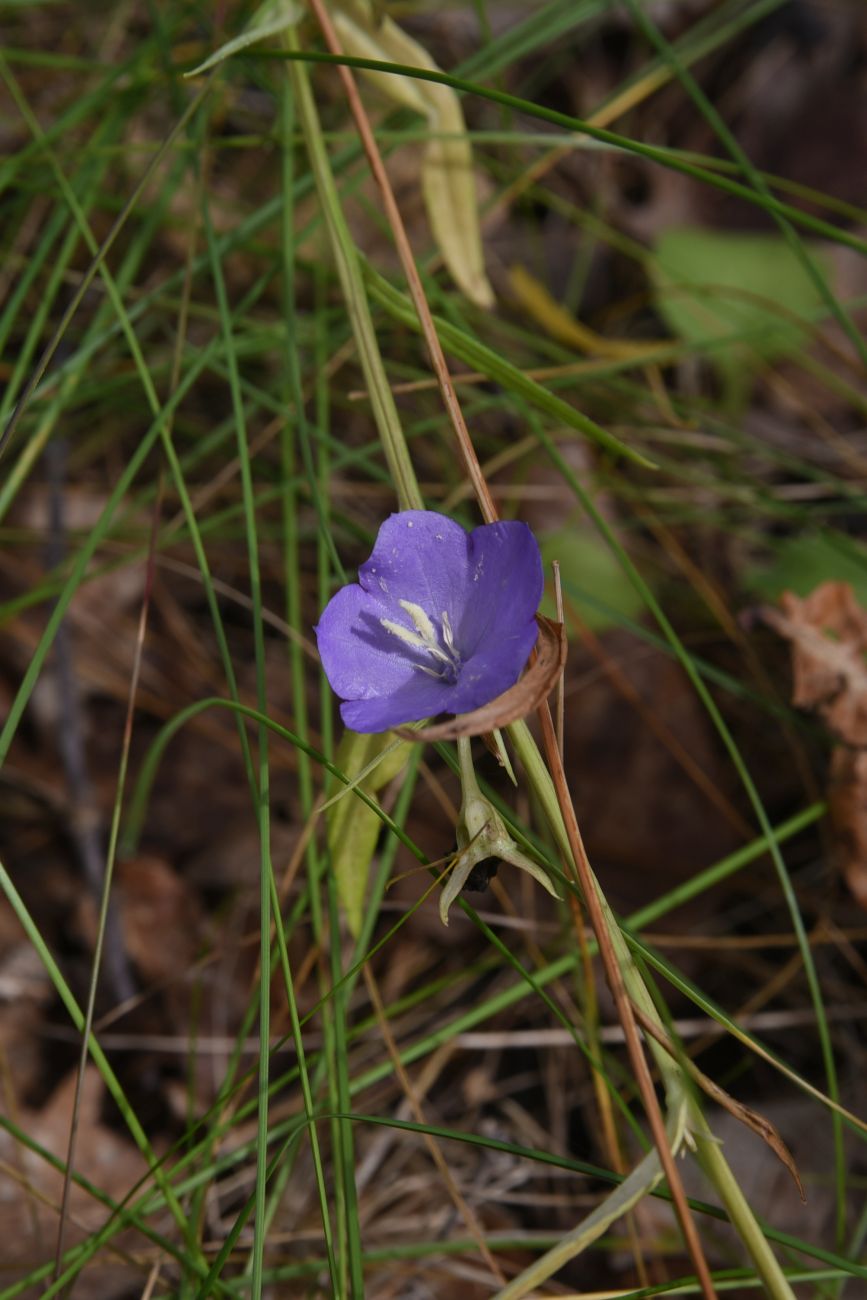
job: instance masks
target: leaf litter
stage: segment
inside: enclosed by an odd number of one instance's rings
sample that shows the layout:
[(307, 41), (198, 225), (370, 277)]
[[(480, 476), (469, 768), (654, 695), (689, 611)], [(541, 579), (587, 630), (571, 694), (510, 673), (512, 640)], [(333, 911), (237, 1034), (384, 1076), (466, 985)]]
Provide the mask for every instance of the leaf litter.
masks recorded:
[(780, 608), (764, 607), (761, 612), (764, 621), (789, 642), (793, 675), (792, 704), (821, 718), (834, 738), (828, 782), (828, 798), (842, 872), (853, 895), (862, 908), (867, 908), (867, 612), (858, 601), (849, 582), (827, 581), (803, 598), (789, 592), (782, 594)]

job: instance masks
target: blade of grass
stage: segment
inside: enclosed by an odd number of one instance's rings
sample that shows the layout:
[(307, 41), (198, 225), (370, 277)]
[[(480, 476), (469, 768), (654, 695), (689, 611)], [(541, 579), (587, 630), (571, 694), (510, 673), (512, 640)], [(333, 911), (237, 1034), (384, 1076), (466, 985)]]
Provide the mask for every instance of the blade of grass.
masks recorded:
[(474, 94), (519, 112), (577, 132), (601, 143), (659, 164), (696, 180), (700, 180), (773, 214), (778, 214), (794, 223), (863, 254), (867, 254), (867, 243), (861, 238), (791, 206), (772, 196), (768, 198), (757, 194), (754, 189), (685, 160), (679, 151), (644, 144), (605, 129), (592, 126), (589, 122), (527, 100), (444, 73), (347, 55), (335, 56), (327, 52), (301, 51), (284, 51), (274, 55), (258, 52), (260, 58), (276, 57), (292, 61), (330, 63), (402, 76), (417, 77), (449, 86), (463, 93)]
[[(205, 86), (190, 103), (160, 147), (127, 201), (106, 238), (98, 249), (91, 244), (92, 259), (68, 305), (50, 341), (32, 372), (24, 391), (0, 436), (0, 456), (14, 435), (15, 431), (55, 354), (93, 279), (102, 267), (109, 252), (142, 194), (174, 142), (195, 114), (208, 92)], [(46, 137), (31, 111), (0, 50), (0, 71), (19, 110), (42, 148), (48, 149)], [(55, 171), (71, 208), (78, 218), (81, 214), (74, 196), (65, 181), (65, 177), (56, 164), (53, 154), (49, 152), (49, 159), (55, 166)], [(86, 229), (86, 222), (79, 223)]]

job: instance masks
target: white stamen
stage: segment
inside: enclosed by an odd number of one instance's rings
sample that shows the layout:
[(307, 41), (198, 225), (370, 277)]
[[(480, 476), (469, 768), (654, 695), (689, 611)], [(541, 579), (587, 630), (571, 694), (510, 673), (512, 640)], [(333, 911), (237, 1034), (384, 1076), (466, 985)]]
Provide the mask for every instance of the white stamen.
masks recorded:
[(454, 642), (454, 637), (449, 616), (447, 611), (442, 611), (442, 616), (443, 639), (448, 650), (454, 659), (458, 657)]
[(447, 612), (442, 613), (442, 641), (446, 648), (442, 647), (435, 625), (424, 609), (414, 602), (398, 600), (400, 607), (408, 613), (415, 627), (415, 631), (396, 621), (385, 618), (379, 620), (382, 627), (412, 648), (423, 651), (435, 664), (442, 665), (445, 671), (422, 664), (413, 664), (414, 667), (440, 680), (454, 680), (460, 668), (461, 657), (454, 643), (453, 631)]
[(430, 618), (420, 605), (404, 600), (399, 600), (398, 604), (408, 613), (416, 629), (422, 638), (429, 644), (437, 645), (437, 638), (435, 628)]
[(396, 636), (407, 644), (416, 648), (430, 650), (428, 642), (421, 636), (403, 625), (391, 620), (383, 618), (379, 621), (385, 629)]

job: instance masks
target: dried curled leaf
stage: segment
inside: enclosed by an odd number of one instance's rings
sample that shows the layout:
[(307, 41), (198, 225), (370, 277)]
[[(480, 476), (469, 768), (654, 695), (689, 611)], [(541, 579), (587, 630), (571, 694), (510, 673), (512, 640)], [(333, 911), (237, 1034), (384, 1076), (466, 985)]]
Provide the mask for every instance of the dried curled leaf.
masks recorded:
[(693, 1065), (690, 1071), (705, 1092), (734, 1117), (765, 1142), (788, 1171), (796, 1186), (802, 1202), (806, 1203), (807, 1198), (797, 1166), (791, 1152), (774, 1124), (767, 1118), (733, 1097), (719, 1086), (708, 1076)]
[(853, 897), (862, 908), (867, 909), (867, 750), (841, 746), (835, 748), (832, 757), (827, 794), (838, 862)]
[(539, 631), (535, 658), (525, 673), (514, 686), (487, 704), (468, 713), (458, 715), (442, 723), (416, 728), (401, 727), (394, 730), (406, 739), (431, 741), (456, 739), (462, 736), (476, 736), (491, 732), (525, 717), (536, 709), (549, 694), (564, 669), (567, 650), (567, 641), (563, 625), (541, 616), (537, 616)]

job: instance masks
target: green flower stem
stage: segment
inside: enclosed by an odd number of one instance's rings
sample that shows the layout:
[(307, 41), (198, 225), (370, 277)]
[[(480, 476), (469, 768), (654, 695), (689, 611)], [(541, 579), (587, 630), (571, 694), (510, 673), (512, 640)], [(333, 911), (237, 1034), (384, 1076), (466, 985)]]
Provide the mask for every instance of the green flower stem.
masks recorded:
[[(356, 248), (346, 223), (324, 141), (305, 63), (293, 62), (287, 66), (296, 99), (298, 118), (302, 130), (335, 264), (349, 315), (382, 446), (401, 509), (424, 509), (423, 501), (377, 341)], [(284, 37), (286, 50), (298, 54), (298, 45), (294, 29), (287, 28)]]
[(735, 1177), (724, 1156), (721, 1143), (714, 1137), (700, 1108), (695, 1101), (691, 1099), (689, 1120), (696, 1158), (706, 1177), (716, 1190), (738, 1235), (746, 1248), (769, 1296), (776, 1300), (794, 1300), (792, 1290)]
[(470, 797), (483, 798), (476, 777), (471, 752), (471, 740), (467, 737), (460, 737), (456, 740), (462, 792), (464, 800)]

